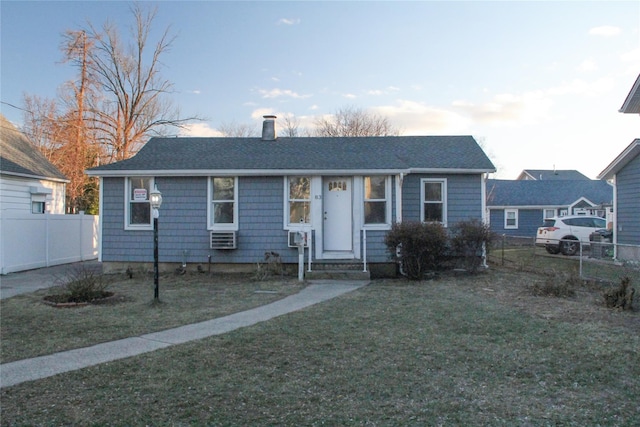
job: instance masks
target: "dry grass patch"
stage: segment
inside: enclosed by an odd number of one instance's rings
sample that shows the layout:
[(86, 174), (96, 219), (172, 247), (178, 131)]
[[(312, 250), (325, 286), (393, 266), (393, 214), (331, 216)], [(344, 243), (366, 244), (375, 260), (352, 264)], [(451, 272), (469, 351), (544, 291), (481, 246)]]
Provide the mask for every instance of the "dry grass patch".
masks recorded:
[[(572, 298), (534, 297), (527, 287), (541, 278), (535, 275), (494, 269), (478, 276), (443, 278), (426, 282), (381, 280), (339, 298), (249, 327), (218, 336), (2, 390), (2, 425), (140, 425), (169, 426), (204, 425), (372, 425), (634, 425), (640, 408), (640, 366), (636, 361), (640, 340), (639, 312), (612, 311), (592, 302), (598, 291), (582, 288)], [(584, 318), (575, 315), (581, 308), (590, 312)], [(548, 305), (562, 308), (549, 313)]]
[(56, 308), (43, 304), (43, 298), (47, 295), (59, 293), (56, 289), (46, 289), (30, 294), (20, 295), (0, 302), (0, 309), (2, 313), (0, 359), (2, 363), (91, 345), (107, 341), (139, 335), (223, 316), (265, 304), (299, 291), (303, 285), (295, 279), (286, 277), (258, 282), (247, 275), (214, 275), (193, 273), (184, 275), (162, 275), (159, 279), (161, 304), (153, 304), (153, 277), (149, 275), (138, 275), (131, 280), (124, 275), (104, 276), (109, 281), (108, 290), (115, 293), (117, 298), (106, 304), (67, 308)]

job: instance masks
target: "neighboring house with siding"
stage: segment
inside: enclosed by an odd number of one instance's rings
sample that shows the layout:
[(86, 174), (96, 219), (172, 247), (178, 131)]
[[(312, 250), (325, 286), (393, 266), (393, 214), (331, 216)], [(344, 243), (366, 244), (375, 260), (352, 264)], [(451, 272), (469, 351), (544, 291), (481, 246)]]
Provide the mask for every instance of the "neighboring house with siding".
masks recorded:
[(391, 259), (383, 241), (393, 222), (405, 221), (437, 221), (449, 226), (463, 220), (485, 218), (485, 175), (496, 169), (472, 136), (340, 137), (276, 137), (274, 116), (265, 116), (262, 138), (152, 138), (133, 158), (87, 170), (89, 175), (101, 177), (101, 242), (100, 257), (106, 270), (122, 270), (135, 263), (150, 263), (153, 258), (153, 220), (148, 195), (155, 186), (161, 192), (163, 200), (159, 215), (159, 256), (161, 264), (206, 264), (210, 259), (215, 268), (254, 269), (256, 264), (264, 261), (265, 252), (278, 252), (283, 263), (297, 263), (299, 250), (293, 245), (293, 233), (304, 232), (308, 235), (305, 262), (310, 259), (312, 269), (320, 263), (338, 262), (359, 264), (366, 269), (388, 268)]
[(516, 179), (517, 180), (565, 180), (589, 180), (589, 178), (576, 170), (558, 170), (554, 169), (552, 170), (524, 169)]
[(624, 260), (633, 260), (640, 261), (640, 139), (636, 139), (600, 173), (599, 178), (610, 180), (614, 183), (614, 243), (618, 244), (616, 248), (616, 258)]
[[(598, 178), (609, 180), (614, 184), (614, 243), (617, 243), (615, 256), (619, 259), (640, 261), (640, 139), (635, 139), (599, 174)], [(619, 113), (640, 115), (640, 74), (639, 74), (619, 111)]]
[(40, 214), (48, 213), (65, 214), (65, 197), (66, 185), (69, 181), (54, 165), (50, 163), (34, 144), (11, 123), (4, 116), (0, 115), (0, 211), (5, 212), (10, 211), (14, 212)]
[(495, 233), (521, 237), (535, 237), (536, 231), (542, 224), (544, 219), (556, 216), (577, 215), (598, 215), (606, 218), (610, 214), (613, 201), (613, 188), (606, 181), (585, 179), (571, 180), (499, 180), (489, 179), (487, 183), (487, 206), (491, 230)]
[(19, 132), (10, 122), (0, 115), (0, 275), (19, 271), (97, 258), (97, 217), (86, 215), (65, 215), (65, 193), (68, 180), (55, 166), (48, 161), (23, 133)]

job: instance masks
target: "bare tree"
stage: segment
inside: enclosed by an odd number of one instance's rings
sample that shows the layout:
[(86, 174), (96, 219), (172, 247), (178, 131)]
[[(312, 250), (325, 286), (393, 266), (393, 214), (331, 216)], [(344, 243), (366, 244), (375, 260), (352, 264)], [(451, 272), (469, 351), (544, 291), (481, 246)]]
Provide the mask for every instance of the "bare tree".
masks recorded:
[(45, 156), (50, 161), (52, 161), (53, 154), (60, 144), (60, 138), (59, 133), (57, 104), (55, 100), (37, 97), (39, 96), (25, 94), (24, 99), (23, 118), (24, 122), (22, 130)]
[(254, 137), (258, 135), (255, 124), (244, 123), (240, 123), (235, 121), (229, 122), (222, 122), (218, 129), (223, 136), (228, 137)]
[(283, 116), (281, 123), (282, 123), (282, 136), (289, 137), (296, 137), (300, 136), (300, 123), (299, 119), (295, 116), (291, 114), (287, 114)]
[(334, 137), (342, 136), (347, 137), (378, 136), (395, 136), (400, 134), (399, 129), (392, 125), (388, 118), (368, 112), (360, 108), (352, 107), (343, 107), (334, 114), (330, 116), (324, 116), (317, 119), (314, 123), (316, 127), (313, 133), (317, 136)]
[(132, 32), (133, 44), (126, 46), (114, 24), (107, 21), (99, 31), (90, 24), (87, 34), (93, 45), (88, 54), (89, 73), (98, 80), (104, 95), (100, 103), (92, 106), (101, 135), (101, 141), (106, 147), (111, 160), (122, 160), (130, 157), (138, 151), (148, 137), (155, 134), (163, 134), (167, 127), (181, 127), (198, 117), (180, 118), (179, 110), (165, 97), (172, 91), (172, 84), (160, 75), (161, 59), (169, 50), (174, 39), (166, 28), (154, 45), (150, 44), (149, 37), (156, 14), (156, 8), (145, 12), (137, 3), (132, 9), (135, 22)]

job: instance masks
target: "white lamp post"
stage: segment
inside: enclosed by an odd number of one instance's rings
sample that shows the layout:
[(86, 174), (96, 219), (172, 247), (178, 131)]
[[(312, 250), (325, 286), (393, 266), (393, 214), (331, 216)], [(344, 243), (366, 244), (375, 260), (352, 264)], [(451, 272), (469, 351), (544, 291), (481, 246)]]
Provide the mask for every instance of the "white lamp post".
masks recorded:
[(154, 300), (159, 302), (159, 282), (158, 259), (158, 227), (159, 209), (162, 203), (162, 197), (161, 193), (154, 184), (154, 190), (151, 191), (149, 197), (152, 210), (154, 235)]

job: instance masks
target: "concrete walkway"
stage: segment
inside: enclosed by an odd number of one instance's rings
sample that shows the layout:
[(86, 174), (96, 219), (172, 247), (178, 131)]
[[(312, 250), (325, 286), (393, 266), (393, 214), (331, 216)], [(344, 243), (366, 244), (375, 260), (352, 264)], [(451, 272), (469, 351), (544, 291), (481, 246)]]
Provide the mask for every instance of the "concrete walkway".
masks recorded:
[(154, 333), (133, 337), (39, 357), (12, 362), (0, 365), (0, 388), (6, 387), (63, 373), (107, 362), (134, 356), (167, 347), (232, 331), (236, 329), (256, 324), (331, 299), (359, 288), (369, 283), (368, 281), (312, 281), (311, 284), (298, 293), (266, 305), (242, 312), (215, 319)]

